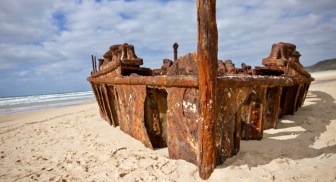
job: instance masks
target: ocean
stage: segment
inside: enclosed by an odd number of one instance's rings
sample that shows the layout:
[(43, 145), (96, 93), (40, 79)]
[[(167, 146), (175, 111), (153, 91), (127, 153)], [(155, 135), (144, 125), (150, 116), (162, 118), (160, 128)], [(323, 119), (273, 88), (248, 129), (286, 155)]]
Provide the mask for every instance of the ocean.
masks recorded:
[(24, 96), (10, 97), (6, 97), (0, 98), (0, 115), (4, 115), (20, 113), (31, 111), (44, 109), (48, 108), (52, 108), (68, 106), (75, 105), (82, 103), (82, 102), (95, 101), (94, 95), (92, 91), (87, 91), (85, 92), (72, 92), (66, 93), (50, 94), (38, 95)]

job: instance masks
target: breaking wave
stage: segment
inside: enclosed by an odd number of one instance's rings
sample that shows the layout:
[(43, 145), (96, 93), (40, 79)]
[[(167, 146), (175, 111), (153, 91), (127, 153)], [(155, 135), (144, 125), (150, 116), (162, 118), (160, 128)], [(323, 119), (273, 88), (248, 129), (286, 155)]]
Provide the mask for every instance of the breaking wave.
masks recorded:
[(79, 104), (83, 102), (90, 101), (94, 101), (95, 99), (94, 95), (92, 91), (86, 91), (84, 92), (78, 92), (60, 93), (54, 94), (34, 95), (28, 96), (8, 97), (0, 98), (0, 115), (4, 115), (17, 113), (43, 109), (46, 108), (50, 108), (66, 106), (74, 105)]

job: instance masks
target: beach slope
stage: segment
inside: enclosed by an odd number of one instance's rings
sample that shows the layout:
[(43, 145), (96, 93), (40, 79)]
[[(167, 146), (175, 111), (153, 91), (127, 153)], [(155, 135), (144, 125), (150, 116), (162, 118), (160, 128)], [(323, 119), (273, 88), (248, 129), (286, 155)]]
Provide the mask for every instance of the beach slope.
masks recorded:
[[(75, 106), (37, 111), (21, 114), (4, 116), (0, 116), (0, 181), (57, 181), (61, 180), (74, 181), (202, 181), (198, 175), (198, 170), (196, 166), (183, 160), (173, 160), (168, 158), (167, 148), (154, 151), (146, 148), (138, 141), (116, 128), (114, 128), (100, 118), (97, 104), (93, 102)], [(304, 105), (294, 116), (286, 116), (280, 119), (277, 129), (266, 130), (262, 141), (241, 141), (241, 150), (237, 156), (229, 159), (222, 165), (217, 167), (208, 181), (336, 181), (336, 71), (324, 71), (311, 74), (317, 79), (311, 86)]]

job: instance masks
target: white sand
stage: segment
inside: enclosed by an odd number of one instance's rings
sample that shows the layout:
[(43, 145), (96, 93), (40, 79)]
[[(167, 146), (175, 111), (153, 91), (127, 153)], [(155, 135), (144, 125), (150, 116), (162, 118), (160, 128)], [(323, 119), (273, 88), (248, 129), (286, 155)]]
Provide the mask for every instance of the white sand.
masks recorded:
[[(202, 181), (198, 176), (197, 166), (182, 160), (169, 160), (167, 148), (153, 151), (144, 147), (140, 142), (132, 138), (118, 129), (110, 126), (99, 117), (98, 108), (95, 102), (77, 106), (39, 111), (23, 114), (0, 117), (0, 181), (57, 181), (61, 180), (76, 181)], [(278, 128), (265, 131), (263, 141), (241, 141), (241, 150), (238, 155), (227, 160), (225, 164), (216, 168), (209, 181), (336, 181), (336, 71), (313, 73), (318, 81), (312, 84), (304, 106), (293, 116), (286, 116), (279, 121)]]

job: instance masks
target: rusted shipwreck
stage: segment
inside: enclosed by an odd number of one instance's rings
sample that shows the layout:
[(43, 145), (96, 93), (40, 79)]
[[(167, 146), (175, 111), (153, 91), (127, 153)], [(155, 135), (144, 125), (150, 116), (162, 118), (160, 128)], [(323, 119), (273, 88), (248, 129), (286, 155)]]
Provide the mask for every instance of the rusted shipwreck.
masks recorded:
[(201, 178), (207, 179), (217, 165), (221, 165), (226, 159), (237, 154), (240, 148), (240, 140), (259, 140), (263, 138), (263, 130), (276, 127), (278, 118), (295, 112), (304, 102), (309, 86), (313, 79), (309, 73), (305, 71), (299, 60), (300, 55), (294, 44), (280, 42), (273, 45), (269, 56), (261, 61), (263, 66), (252, 68), (248, 65), (242, 64), (241, 68), (236, 68), (231, 60), (222, 61), (217, 59), (217, 27), (212, 25), (216, 21), (214, 16), (208, 16), (215, 11), (215, 0), (205, 1), (197, 0), (198, 20), (198, 48), (197, 52), (177, 57), (178, 45), (173, 44), (174, 60), (164, 59), (161, 69), (152, 69), (141, 67), (144, 61), (135, 54), (134, 46), (128, 44), (112, 45), (104, 55), (102, 59), (98, 59), (98, 66), (94, 57), (92, 57), (93, 71), (87, 79), (91, 84), (99, 106), (101, 117), (114, 127), (119, 126), (121, 130), (140, 141), (147, 147), (152, 149), (168, 147), (169, 157), (173, 159), (182, 159), (198, 165)]

